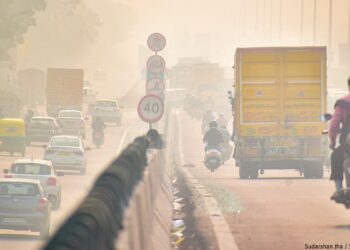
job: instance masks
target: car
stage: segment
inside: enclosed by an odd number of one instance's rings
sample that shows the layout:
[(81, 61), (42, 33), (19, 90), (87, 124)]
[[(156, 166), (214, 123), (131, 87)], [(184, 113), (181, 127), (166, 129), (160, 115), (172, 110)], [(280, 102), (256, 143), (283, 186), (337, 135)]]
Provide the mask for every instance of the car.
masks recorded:
[(74, 170), (78, 171), (82, 174), (86, 174), (86, 154), (82, 139), (78, 136), (68, 135), (55, 135), (51, 140), (45, 152), (44, 159), (51, 161), (56, 171), (59, 169), (64, 170)]
[(16, 179), (0, 179), (0, 229), (15, 230), (27, 230), (40, 233), (40, 237), (45, 238), (49, 236), (51, 209), (51, 204), (47, 198), (43, 189), (38, 180)]
[(115, 100), (110, 100), (104, 99), (106, 100), (97, 100), (97, 101), (92, 112), (92, 120), (94, 120), (98, 117), (99, 117), (105, 122), (109, 122), (114, 123), (118, 126), (122, 125), (121, 124), (122, 118), (122, 114), (119, 106), (117, 101)]
[(37, 116), (36, 117), (32, 117), (26, 127), (26, 141), (27, 145), (30, 145), (32, 141), (33, 142), (49, 142), (52, 136), (56, 134), (58, 129), (58, 125), (55, 118), (51, 117)]
[(85, 138), (85, 120), (81, 111), (77, 110), (60, 110), (58, 116), (57, 120), (59, 127), (59, 134), (75, 135), (79, 135)]
[(59, 209), (61, 202), (61, 197), (62, 189), (60, 181), (58, 176), (63, 176), (63, 172), (56, 172), (51, 162), (50, 161), (35, 159), (19, 159), (14, 162), (9, 169), (4, 169), (5, 178), (28, 179), (32, 179), (40, 181), (41, 185), (44, 189), (45, 193), (47, 194), (48, 198), (52, 204), (53, 209)]

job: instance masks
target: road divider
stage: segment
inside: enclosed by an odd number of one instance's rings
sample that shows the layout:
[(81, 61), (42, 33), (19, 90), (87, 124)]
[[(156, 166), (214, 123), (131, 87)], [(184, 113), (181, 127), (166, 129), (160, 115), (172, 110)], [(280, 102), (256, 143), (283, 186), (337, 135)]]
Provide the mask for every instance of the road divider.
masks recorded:
[[(102, 172), (95, 182), (87, 196), (73, 213), (49, 240), (43, 249), (48, 250), (59, 250), (63, 249), (88, 250), (97, 249), (101, 250), (120, 249), (146, 250), (151, 249), (170, 249), (170, 227), (172, 216), (172, 204), (171, 181), (172, 171), (169, 163), (165, 160), (170, 151), (153, 147), (159, 145), (160, 137), (156, 130), (146, 136), (139, 136), (123, 150), (118, 157), (111, 162), (104, 172)], [(123, 133), (121, 144), (127, 139), (130, 127)], [(165, 122), (163, 127), (170, 123)], [(122, 145), (117, 151), (121, 151)]]

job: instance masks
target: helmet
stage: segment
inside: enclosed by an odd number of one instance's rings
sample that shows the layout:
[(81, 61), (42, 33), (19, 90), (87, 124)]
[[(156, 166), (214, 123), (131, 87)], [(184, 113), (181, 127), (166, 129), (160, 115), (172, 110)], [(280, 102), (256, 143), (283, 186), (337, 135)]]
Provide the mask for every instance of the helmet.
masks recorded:
[(212, 121), (209, 123), (209, 127), (212, 128), (217, 128), (218, 126), (217, 122), (216, 121)]

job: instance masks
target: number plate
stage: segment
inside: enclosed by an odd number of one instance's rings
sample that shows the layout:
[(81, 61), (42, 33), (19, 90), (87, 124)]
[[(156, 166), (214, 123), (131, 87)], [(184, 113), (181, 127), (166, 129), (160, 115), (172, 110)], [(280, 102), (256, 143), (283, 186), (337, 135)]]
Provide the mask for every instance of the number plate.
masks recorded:
[(3, 218), (2, 222), (6, 224), (25, 224), (26, 222), (26, 220), (22, 218)]

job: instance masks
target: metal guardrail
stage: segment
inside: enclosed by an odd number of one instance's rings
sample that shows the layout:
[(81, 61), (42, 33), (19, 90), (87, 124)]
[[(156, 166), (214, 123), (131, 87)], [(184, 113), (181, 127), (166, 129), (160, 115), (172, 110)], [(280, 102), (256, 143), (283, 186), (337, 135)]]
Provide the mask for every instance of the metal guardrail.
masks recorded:
[(123, 219), (125, 211), (135, 188), (142, 179), (148, 162), (147, 155), (148, 148), (159, 148), (161, 140), (159, 134), (155, 131), (151, 131), (148, 135), (136, 138), (107, 168), (97, 179), (89, 193), (76, 210), (66, 221), (51, 238), (43, 249), (48, 250), (108, 250), (115, 249), (115, 243), (123, 227)]

